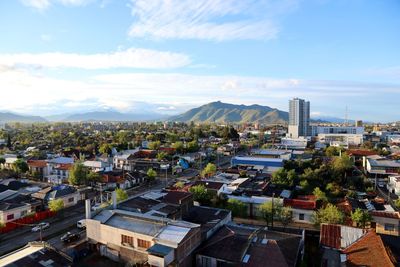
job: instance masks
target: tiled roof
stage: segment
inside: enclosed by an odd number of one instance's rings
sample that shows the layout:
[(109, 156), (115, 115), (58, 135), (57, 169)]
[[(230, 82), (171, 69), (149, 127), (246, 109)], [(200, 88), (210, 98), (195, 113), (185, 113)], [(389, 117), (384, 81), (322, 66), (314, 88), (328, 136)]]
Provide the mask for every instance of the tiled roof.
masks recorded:
[(322, 224), (320, 232), (320, 244), (326, 247), (336, 249), (345, 249), (356, 241), (363, 237), (366, 233), (366, 230), (358, 228), (341, 225), (329, 224)]
[(43, 168), (47, 166), (47, 162), (44, 160), (28, 160), (28, 162), (27, 162), (30, 167)]
[(364, 237), (359, 240), (355, 242), (343, 251), (346, 254), (347, 258), (346, 266), (364, 266), (379, 267), (383, 266), (388, 267), (394, 266), (383, 243), (381, 238), (373, 231), (369, 231)]
[(315, 196), (299, 196), (298, 198), (294, 199), (284, 199), (284, 206), (289, 206), (293, 208), (301, 209), (312, 210), (316, 209), (317, 204), (316, 203)]
[(192, 193), (180, 191), (168, 191), (166, 195), (163, 198), (163, 202), (174, 204), (180, 204), (181, 201), (185, 199), (190, 198), (192, 195)]
[(218, 190), (224, 185), (224, 183), (209, 181), (196, 181), (194, 184), (194, 186), (199, 185), (204, 185), (207, 189)]
[(354, 149), (356, 150), (348, 150), (347, 153), (348, 155), (353, 156), (369, 156), (376, 155), (378, 154), (374, 151), (366, 150), (360, 150)]
[(372, 216), (388, 218), (396, 219), (400, 219), (400, 213), (398, 212), (388, 212), (378, 211), (375, 211), (371, 212), (371, 214)]

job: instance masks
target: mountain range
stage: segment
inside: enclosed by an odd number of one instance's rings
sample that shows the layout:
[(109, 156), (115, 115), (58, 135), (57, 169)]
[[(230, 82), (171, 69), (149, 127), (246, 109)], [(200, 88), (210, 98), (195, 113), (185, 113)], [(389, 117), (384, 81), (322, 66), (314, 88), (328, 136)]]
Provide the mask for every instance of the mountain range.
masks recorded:
[[(206, 122), (210, 123), (214, 122), (219, 123), (253, 123), (257, 122), (266, 124), (287, 123), (288, 119), (288, 112), (266, 106), (256, 105), (239, 105), (224, 103), (220, 101), (215, 101), (189, 110), (179, 115), (170, 116), (158, 113), (123, 113), (113, 110), (94, 111), (71, 114), (71, 113), (52, 115), (43, 117), (17, 114), (10, 112), (0, 112), (0, 122), (23, 122), (27, 123), (40, 122), (69, 122), (92, 121), (150, 121), (163, 120), (185, 122), (198, 122), (202, 123)], [(343, 119), (331, 117), (323, 117), (319, 118), (313, 118), (315, 122), (343, 122)]]
[(212, 102), (190, 110), (180, 115), (170, 117), (169, 120), (173, 121), (188, 122), (190, 121), (199, 122), (234, 123), (252, 123), (256, 122), (269, 124), (274, 123), (284, 123), (288, 121), (288, 112), (283, 111), (266, 106), (256, 105), (237, 105), (225, 103), (218, 101), (216, 102)]

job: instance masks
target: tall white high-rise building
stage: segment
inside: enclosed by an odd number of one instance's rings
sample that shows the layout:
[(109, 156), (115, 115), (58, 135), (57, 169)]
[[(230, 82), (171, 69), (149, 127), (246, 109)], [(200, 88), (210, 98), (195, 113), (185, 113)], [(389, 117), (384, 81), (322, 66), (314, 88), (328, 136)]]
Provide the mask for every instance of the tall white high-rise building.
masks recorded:
[(288, 137), (293, 138), (306, 137), (311, 135), (310, 127), (309, 122), (310, 124), (310, 102), (299, 98), (295, 98), (289, 101), (289, 116)]

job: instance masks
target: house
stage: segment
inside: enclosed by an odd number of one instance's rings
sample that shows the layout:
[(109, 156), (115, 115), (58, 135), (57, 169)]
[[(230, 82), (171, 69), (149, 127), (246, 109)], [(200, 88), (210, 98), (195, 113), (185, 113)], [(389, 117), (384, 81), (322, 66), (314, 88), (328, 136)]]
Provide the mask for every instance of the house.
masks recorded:
[(400, 162), (398, 161), (393, 160), (389, 160), (383, 157), (377, 156), (368, 156), (366, 159), (366, 170), (369, 174), (381, 176), (395, 175), (399, 175), (400, 173)]
[(112, 171), (112, 164), (108, 164), (107, 162), (99, 160), (88, 160), (83, 162), (83, 165), (91, 170), (91, 171), (96, 172), (108, 171)]
[(71, 257), (64, 253), (60, 253), (57, 249), (53, 248), (50, 244), (43, 242), (30, 242), (24, 247), (16, 250), (12, 252), (0, 257), (0, 266), (18, 267), (35, 266), (63, 267), (72, 266), (73, 262)]
[(199, 248), (196, 254), (196, 266), (201, 267), (234, 266), (272, 266), (270, 267), (296, 266), (299, 260), (302, 256), (303, 251), (304, 235), (297, 235), (266, 230), (259, 228), (248, 227), (231, 224), (227, 224), (222, 227), (207, 241)]
[(384, 234), (389, 235), (400, 236), (400, 214), (399, 212), (381, 211), (372, 211), (371, 214), (373, 221), (372, 225), (375, 229), (377, 234)]
[(183, 215), (183, 220), (201, 225), (201, 236), (203, 241), (211, 238), (214, 233), (224, 225), (232, 221), (232, 216), (231, 211), (222, 209), (208, 207), (202, 206), (192, 206), (187, 213)]
[(400, 175), (391, 175), (393, 176), (389, 176), (389, 180), (387, 184), (387, 187), (388, 191), (397, 195), (400, 196)]
[(47, 187), (33, 194), (32, 195), (33, 198), (38, 199), (42, 201), (44, 205), (47, 205), (50, 200), (58, 199), (62, 199), (64, 204), (64, 207), (68, 207), (76, 205), (79, 200), (81, 200), (81, 197), (79, 191), (78, 191), (73, 187), (66, 185), (57, 185), (59, 186)]
[(291, 207), (292, 213), (292, 220), (295, 222), (312, 224), (313, 222), (312, 218), (315, 211), (317, 207), (317, 204), (315, 196), (311, 195), (306, 195), (308, 196), (298, 196), (298, 197), (294, 199), (290, 199), (286, 198), (283, 200), (283, 205), (286, 206)]
[(13, 169), (13, 166), (14, 164), (18, 159), (17, 155), (11, 154), (6, 154), (2, 156), (5, 160), (5, 164), (4, 162), (3, 167), (6, 169)]
[(205, 187), (207, 190), (209, 192), (214, 195), (218, 195), (218, 196), (223, 192), (225, 187), (226, 187), (226, 184), (220, 182), (216, 182), (207, 180), (199, 180), (201, 181), (197, 181), (191, 186), (197, 186), (201, 185)]
[(353, 266), (367, 266), (376, 267), (385, 266), (389, 267), (394, 265), (390, 256), (391, 252), (383, 244), (381, 237), (374, 232), (376, 231), (341, 225), (327, 224), (321, 224), (320, 237), (320, 244), (322, 251), (322, 266), (330, 267)]
[(192, 255), (194, 250), (200, 245), (201, 239), (200, 225), (184, 221), (176, 220), (126, 211), (115, 209), (113, 210), (103, 210), (93, 218), (86, 220), (86, 230), (89, 243), (93, 244), (99, 250), (100, 254), (111, 258), (115, 260), (134, 263), (144, 263), (146, 262), (152, 266), (166, 266), (173, 264), (176, 266), (192, 266)]
[(238, 166), (255, 167), (259, 166), (262, 167), (263, 171), (267, 173), (272, 173), (282, 167), (283, 167), (283, 159), (279, 158), (274, 158), (254, 157), (240, 156), (236, 156), (232, 158), (231, 163), (232, 166)]
[(24, 203), (17, 203), (9, 201), (0, 201), (0, 223), (3, 224), (25, 217), (27, 215), (32, 212), (32, 208), (30, 204)]
[(47, 161), (43, 160), (28, 160), (27, 163), (29, 168), (29, 172), (33, 175), (38, 175), (38, 177), (43, 178), (47, 176), (48, 176), (48, 174)]
[(69, 177), (69, 169), (73, 166), (74, 160), (73, 158), (65, 157), (57, 157), (46, 161), (48, 162), (47, 163), (47, 175), (46, 177), (49, 183), (58, 184), (62, 184), (62, 183), (67, 181)]

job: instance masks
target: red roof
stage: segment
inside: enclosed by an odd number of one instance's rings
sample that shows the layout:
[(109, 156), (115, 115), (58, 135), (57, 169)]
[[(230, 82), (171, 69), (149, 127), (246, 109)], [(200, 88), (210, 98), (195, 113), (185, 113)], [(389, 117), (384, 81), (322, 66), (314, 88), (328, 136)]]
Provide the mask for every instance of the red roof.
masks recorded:
[(47, 166), (47, 162), (44, 160), (28, 160), (27, 164), (29, 165), (27, 166), (39, 168), (43, 168)]
[(353, 149), (355, 150), (348, 150), (347, 153), (348, 155), (353, 156), (367, 156), (376, 155), (378, 154), (374, 151), (368, 150), (359, 150)]
[(309, 195), (307, 196), (298, 196), (298, 198), (294, 199), (284, 199), (284, 206), (289, 206), (293, 208), (301, 209), (312, 210), (316, 209), (316, 203), (315, 196)]
[(370, 231), (364, 236), (360, 239), (351, 245), (343, 251), (346, 254), (347, 258), (346, 266), (374, 266), (379, 267), (383, 266), (387, 267), (394, 266), (382, 241), (381, 237), (374, 232), (375, 231)]
[(388, 218), (396, 219), (400, 219), (400, 213), (398, 212), (392, 212), (376, 211), (372, 211), (371, 214), (372, 216)]
[(321, 225), (320, 236), (320, 245), (332, 248), (339, 249), (341, 248), (341, 229), (340, 225), (327, 224), (323, 224)]
[(60, 164), (54, 169), (63, 170), (68, 170), (74, 165), (72, 164)]

